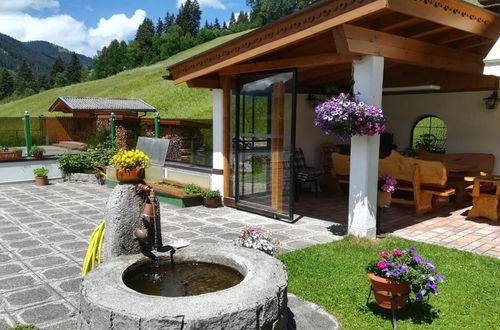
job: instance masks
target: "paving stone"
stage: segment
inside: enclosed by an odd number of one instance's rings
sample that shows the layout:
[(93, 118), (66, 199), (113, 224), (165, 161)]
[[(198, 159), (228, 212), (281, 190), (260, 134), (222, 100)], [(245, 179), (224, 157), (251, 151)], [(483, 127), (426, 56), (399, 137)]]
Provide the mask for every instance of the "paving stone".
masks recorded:
[(183, 226), (188, 227), (199, 227), (204, 225), (204, 223), (202, 222), (197, 222), (191, 221), (193, 222), (186, 222), (182, 223)]
[(81, 250), (79, 251), (73, 252), (72, 251), (71, 256), (80, 262), (81, 261), (83, 261), (86, 254), (87, 250)]
[(76, 278), (61, 282), (62, 283), (58, 284), (58, 287), (65, 292), (70, 293), (78, 293), (79, 291), (80, 285), (82, 281), (82, 279), (83, 278), (80, 277)]
[(166, 226), (162, 225), (161, 230), (162, 228), (162, 232), (174, 232), (182, 229), (182, 228), (175, 226), (168, 225)]
[(177, 234), (176, 232), (174, 237), (180, 239), (187, 239), (195, 237), (200, 236), (199, 234), (194, 232), (188, 231), (183, 231), (178, 233)]
[(206, 227), (196, 228), (201, 232), (207, 234), (221, 233), (222, 232), (225, 230), (224, 228), (216, 226), (204, 226)]
[(10, 305), (15, 306), (24, 306), (31, 305), (37, 303), (41, 303), (47, 300), (52, 297), (52, 293), (49, 290), (42, 286), (38, 287), (30, 288), (26, 290), (18, 291), (5, 295), (5, 299)]
[[(32, 216), (32, 213), (30, 212), (22, 212), (18, 213), (10, 213), (11, 216), (15, 218), (24, 218)], [(20, 205), (19, 207), (21, 207)]]
[(16, 226), (6, 227), (2, 226), (1, 231), (6, 234), (9, 233), (17, 232), (22, 231), (22, 228), (18, 227), (20, 226)]
[(28, 324), (41, 323), (63, 318), (67, 317), (71, 311), (66, 305), (62, 303), (53, 302), (47, 304), (27, 309), (20, 313), (19, 312), (19, 316), (24, 322)]
[(15, 248), (15, 249), (31, 247), (40, 246), (42, 245), (42, 242), (38, 240), (34, 239), (27, 239), (29, 240), (14, 241), (9, 244), (11, 248)]
[(22, 223), (25, 224), (34, 223), (38, 222), (45, 221), (45, 219), (41, 217), (35, 216), (27, 216), (29, 217), (24, 217), (18, 220)]
[(92, 224), (84, 223), (80, 220), (78, 224), (72, 225), (68, 227), (72, 230), (80, 231), (85, 230), (89, 230), (94, 228), (95, 226)]
[(16, 252), (19, 253), (22, 257), (26, 257), (26, 258), (39, 256), (51, 254), (52, 253), (56, 251), (46, 247), (39, 247), (41, 248), (28, 249), (24, 249)]
[(69, 260), (61, 256), (51, 255), (49, 256), (45, 256), (33, 259), (27, 261), (31, 267), (38, 268), (45, 267), (49, 267), (62, 264), (68, 261)]
[(77, 329), (77, 322), (76, 317), (72, 317), (71, 319), (63, 321), (57, 322), (53, 324), (46, 326), (44, 326), (44, 330), (66, 330)]
[(291, 242), (287, 242), (286, 245), (294, 250), (302, 249), (310, 246), (314, 244), (315, 243), (303, 241), (293, 241)]
[(0, 253), (0, 263), (4, 263), (11, 260), (12, 259), (8, 254), (4, 253)]
[(0, 276), (3, 277), (10, 275), (17, 274), (18, 274), (24, 271), (25, 270), (21, 265), (20, 263), (12, 263), (8, 264), (5, 264), (0, 267)]
[(12, 241), (16, 240), (25, 239), (32, 237), (27, 233), (12, 233), (14, 234), (10, 234), (2, 235), (1, 238), (2, 240), (7, 241)]
[(240, 233), (234, 232), (229, 232), (225, 233), (219, 234), (216, 236), (225, 240), (230, 240), (232, 241), (237, 239), (240, 235)]
[(54, 219), (64, 219), (74, 217), (74, 215), (70, 213), (58, 213), (56, 214), (52, 214), (50, 217)]
[(76, 242), (71, 242), (60, 244), (58, 247), (65, 250), (72, 251), (84, 249), (87, 249), (88, 247), (88, 242), (78, 241), (74, 241)]
[(0, 279), (0, 290), (10, 290), (23, 287), (30, 286), (34, 285), (37, 281), (33, 276), (29, 275), (18, 275), (13, 277), (5, 278)]
[(37, 223), (27, 224), (28, 227), (31, 228), (35, 229), (51, 227), (55, 225), (54, 223), (48, 222), (39, 222)]
[(205, 238), (200, 238), (192, 240), (191, 243), (194, 244), (194, 243), (199, 244), (213, 243), (217, 243), (219, 241), (216, 239), (211, 238), (207, 238), (203, 237)]
[(74, 241), (79, 239), (74, 235), (70, 234), (57, 234), (59, 235), (54, 235), (48, 236), (45, 238), (51, 242), (57, 242), (70, 241)]
[(62, 266), (60, 267), (59, 267), (47, 270), (42, 273), (46, 278), (51, 279), (60, 279), (70, 277), (78, 276), (81, 272), (81, 268), (80, 268), (76, 266)]
[(224, 223), (228, 222), (228, 220), (224, 218), (220, 217), (214, 217), (206, 219), (206, 221), (213, 223)]
[(0, 329), (4, 329), (12, 327), (13, 325), (12, 321), (10, 321), (10, 318), (5, 314), (0, 314)]
[(228, 223), (223, 223), (222, 226), (229, 228), (237, 229), (242, 228), (246, 228), (248, 227), (244, 224), (236, 222), (232, 222)]

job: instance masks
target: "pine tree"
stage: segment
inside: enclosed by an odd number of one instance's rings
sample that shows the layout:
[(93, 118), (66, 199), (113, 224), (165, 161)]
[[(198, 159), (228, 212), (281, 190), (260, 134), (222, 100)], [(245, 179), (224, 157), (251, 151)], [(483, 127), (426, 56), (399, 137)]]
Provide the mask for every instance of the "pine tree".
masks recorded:
[(33, 94), (33, 74), (31, 69), (29, 65), (26, 60), (22, 60), (19, 66), (16, 77), (15, 86), (15, 91), (19, 94), (23, 95), (28, 94)]
[(161, 35), (165, 33), (164, 26), (164, 24), (161, 18), (158, 18), (158, 21), (156, 27), (156, 34)]
[(138, 42), (140, 63), (143, 64), (148, 64), (153, 57), (152, 45), (153, 41), (153, 37), (155, 33), (154, 26), (153, 22), (149, 19), (145, 18), (142, 24), (138, 28), (135, 40)]
[(0, 70), (0, 100), (5, 98), (11, 95), (14, 91), (14, 79), (12, 75), (6, 68)]
[(229, 26), (230, 27), (234, 26), (236, 24), (236, 20), (234, 12), (232, 12), (230, 17)]
[(75, 52), (72, 52), (71, 55), (70, 62), (67, 67), (65, 72), (65, 76), (68, 83), (70, 84), (79, 83), (81, 80), (81, 72), (82, 66), (78, 57)]
[(42, 73), (38, 73), (40, 74), (37, 74), (35, 82), (35, 88), (34, 88), (36, 92), (41, 92), (39, 91), (50, 89), (49, 82), (49, 81), (46, 74)]
[(221, 26), (219, 21), (217, 17), (214, 22), (213, 27), (214, 29), (221, 30)]
[(165, 17), (164, 30), (166, 34), (170, 28), (175, 25), (176, 18), (174, 14), (169, 14), (171, 13), (167, 12)]
[(60, 56), (57, 56), (53, 64), (52, 69), (49, 75), (49, 82), (50, 86), (54, 86), (55, 78), (56, 75), (65, 71), (65, 66)]
[(206, 20), (204, 26), (205, 29), (211, 29), (210, 25), (208, 21), (209, 20)]
[(200, 23), (201, 17), (201, 10), (199, 4), (197, 0), (187, 0), (180, 6), (178, 17), (177, 15), (176, 23), (181, 29), (185, 33), (189, 33), (193, 36), (196, 36), (199, 30)]

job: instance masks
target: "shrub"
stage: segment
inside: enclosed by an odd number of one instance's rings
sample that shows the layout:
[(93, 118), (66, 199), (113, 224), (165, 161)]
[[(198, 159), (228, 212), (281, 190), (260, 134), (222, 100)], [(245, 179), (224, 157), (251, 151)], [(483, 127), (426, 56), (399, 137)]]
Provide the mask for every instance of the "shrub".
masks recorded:
[(200, 186), (193, 184), (188, 184), (184, 189), (184, 193), (188, 195), (190, 195), (202, 193), (202, 190)]
[(117, 151), (116, 145), (110, 138), (105, 142), (97, 145), (96, 147), (90, 148), (78, 154), (66, 154), (60, 155), (58, 160), (60, 169), (66, 173), (85, 173), (94, 172), (98, 166), (109, 166), (109, 161)]
[(42, 177), (47, 176), (47, 175), (49, 172), (49, 170), (43, 167), (39, 168), (37, 168), (33, 170), (34, 175), (38, 177)]
[(34, 146), (31, 148), (31, 152), (34, 153), (44, 153), (46, 150), (43, 148), (39, 146)]
[(219, 191), (217, 190), (212, 190), (210, 191), (204, 191), (201, 193), (202, 197), (206, 198), (207, 199), (214, 199), (221, 198), (221, 195)]

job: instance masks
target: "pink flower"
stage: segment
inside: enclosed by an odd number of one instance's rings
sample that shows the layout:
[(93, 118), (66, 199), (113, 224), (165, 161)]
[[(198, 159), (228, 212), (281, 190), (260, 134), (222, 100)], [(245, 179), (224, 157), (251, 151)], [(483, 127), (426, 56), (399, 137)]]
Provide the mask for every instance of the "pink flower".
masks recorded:
[(402, 256), (403, 254), (401, 251), (394, 249), (392, 252), (393, 255), (396, 256)]
[(379, 255), (383, 258), (388, 258), (390, 256), (389, 253), (385, 252), (381, 252)]
[(387, 267), (387, 262), (383, 261), (379, 261), (377, 264), (377, 266), (379, 269), (383, 269)]

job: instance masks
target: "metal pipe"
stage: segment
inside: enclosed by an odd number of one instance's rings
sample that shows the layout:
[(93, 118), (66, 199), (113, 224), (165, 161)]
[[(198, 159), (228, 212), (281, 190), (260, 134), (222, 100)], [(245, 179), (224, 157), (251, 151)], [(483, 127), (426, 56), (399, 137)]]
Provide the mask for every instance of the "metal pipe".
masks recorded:
[(23, 117), (24, 123), (25, 139), (27, 156), (30, 157), (32, 156), (31, 152), (32, 142), (31, 134), (30, 121), (30, 116), (28, 111), (25, 111), (24, 114), (24, 119)]

